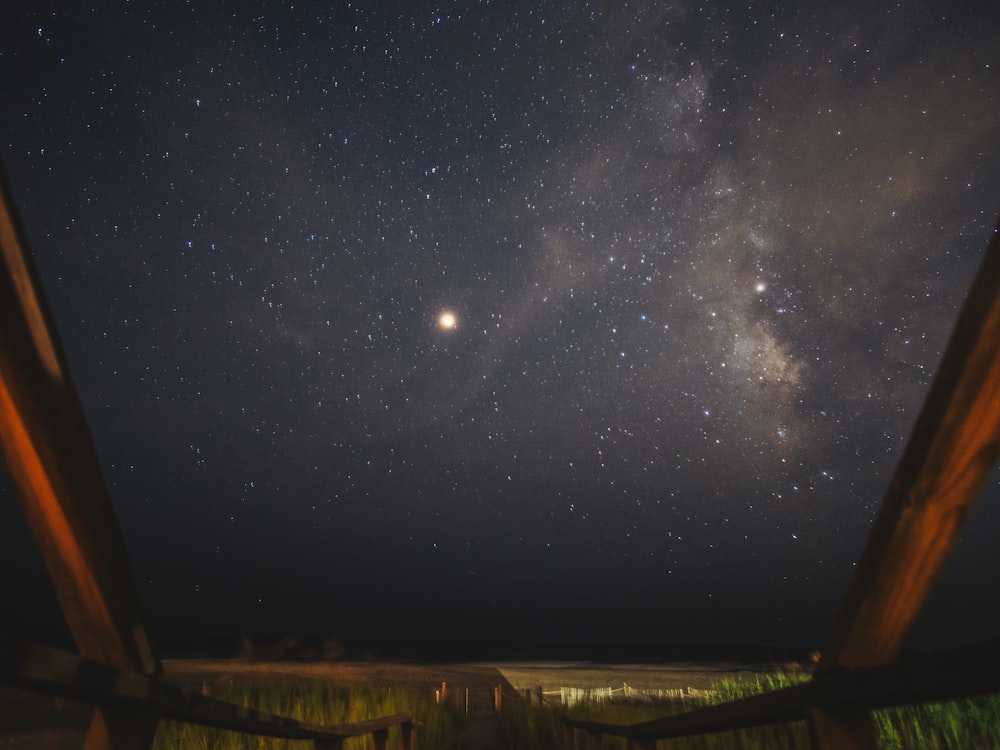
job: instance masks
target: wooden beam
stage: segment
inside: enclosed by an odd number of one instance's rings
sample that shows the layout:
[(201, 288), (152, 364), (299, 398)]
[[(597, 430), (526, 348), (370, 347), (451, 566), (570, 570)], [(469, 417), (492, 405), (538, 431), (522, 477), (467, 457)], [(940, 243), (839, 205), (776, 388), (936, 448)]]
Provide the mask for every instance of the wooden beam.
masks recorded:
[(960, 529), (994, 465), (1000, 448), (1000, 234), (995, 230), (982, 265), (968, 295), (911, 438), (894, 475), (818, 666), (819, 673), (840, 667), (859, 668), (894, 662)]
[[(18, 498), (79, 652), (120, 668), (146, 674), (159, 674), (162, 668), (152, 648), (123, 539), (118, 528), (93, 445), (31, 259), (26, 236), (15, 209), (7, 179), (0, 166), (0, 446)], [(118, 715), (96, 709), (85, 745), (87, 749), (149, 746), (155, 731), (155, 718)]]
[(72, 635), (81, 654), (127, 670), (153, 675), (162, 671), (151, 646), (129, 560), (82, 411), (61, 352), (5, 176), (0, 171), (0, 445), (28, 524), (43, 558)]

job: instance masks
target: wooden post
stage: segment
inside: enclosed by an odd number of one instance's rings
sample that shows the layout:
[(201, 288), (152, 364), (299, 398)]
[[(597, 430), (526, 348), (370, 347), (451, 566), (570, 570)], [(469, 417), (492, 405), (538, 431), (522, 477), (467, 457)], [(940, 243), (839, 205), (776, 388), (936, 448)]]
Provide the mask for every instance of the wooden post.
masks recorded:
[[(970, 290), (913, 433), (895, 473), (817, 668), (817, 677), (838, 668), (855, 669), (893, 663), (995, 461), (1000, 447), (1000, 308), (1000, 233), (994, 233), (983, 263)], [(875, 747), (874, 734), (867, 713), (838, 713), (816, 710), (809, 712), (810, 731), (816, 748)]]
[(628, 738), (627, 745), (628, 750), (656, 750), (656, 741), (654, 740)]
[(574, 727), (564, 720), (562, 723), (562, 750), (577, 750), (576, 745), (576, 731)]
[(315, 750), (341, 750), (343, 743), (343, 739), (337, 738), (339, 739), (318, 739), (314, 740), (314, 744)]
[(601, 750), (602, 744), (602, 735), (600, 732), (589, 730), (585, 730), (584, 734), (585, 738), (585, 750)]
[(495, 712), (499, 713), (502, 708), (502, 685), (497, 685), (494, 689), (494, 706)]
[(865, 711), (834, 711), (815, 708), (807, 710), (807, 724), (812, 745), (819, 750), (878, 750), (879, 747), (869, 712)]
[(417, 745), (417, 738), (414, 721), (407, 721), (400, 725), (401, 733), (401, 740), (402, 750), (418, 750)]
[[(83, 414), (69, 374), (13, 202), (5, 175), (0, 167), (0, 444), (17, 496), (80, 654), (119, 668), (149, 676), (163, 672), (152, 648), (129, 560)], [(155, 731), (155, 718), (96, 708), (85, 746), (89, 749), (130, 746), (147, 748)]]
[(126, 750), (130, 748), (151, 747), (156, 734), (157, 718), (154, 714), (133, 710), (126, 710), (104, 707), (95, 707), (83, 746), (84, 750)]
[(373, 744), (374, 750), (387, 750), (387, 743), (389, 732), (388, 728), (375, 731), (372, 734)]

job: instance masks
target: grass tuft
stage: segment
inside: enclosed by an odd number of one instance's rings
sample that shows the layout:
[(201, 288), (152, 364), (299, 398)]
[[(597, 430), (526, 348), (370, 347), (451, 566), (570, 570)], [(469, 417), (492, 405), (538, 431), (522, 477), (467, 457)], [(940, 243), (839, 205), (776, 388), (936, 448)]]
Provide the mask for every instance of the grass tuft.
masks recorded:
[[(269, 677), (265, 679), (228, 680), (209, 687), (214, 698), (312, 724), (327, 725), (353, 722), (400, 713), (413, 713), (417, 719), (418, 747), (422, 750), (458, 750), (465, 719), (454, 706), (436, 703), (425, 691), (410, 691), (396, 687), (344, 686), (313, 679), (288, 677)], [(179, 722), (163, 721), (158, 728), (153, 750), (173, 750), (177, 748), (194, 748), (198, 750), (314, 750), (311, 740), (288, 740), (207, 728)], [(345, 740), (342, 750), (369, 750), (371, 738), (367, 736)], [(400, 747), (400, 727), (391, 727), (387, 747)]]

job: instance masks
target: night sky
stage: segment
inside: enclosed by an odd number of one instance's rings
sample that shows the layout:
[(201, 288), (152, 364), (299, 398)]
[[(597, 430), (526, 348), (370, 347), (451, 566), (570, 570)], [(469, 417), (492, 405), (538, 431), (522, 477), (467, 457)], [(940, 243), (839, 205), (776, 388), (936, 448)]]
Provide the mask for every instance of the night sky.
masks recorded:
[[(4, 10), (0, 34), (0, 147), (156, 633), (295, 633), (389, 637), (683, 643), (753, 643), (821, 646), (1000, 211), (1000, 9), (995, 2), (702, 3), (612, 2), (484, 2), (186, 3), (37, 3), (37, 10)], [(914, 640), (940, 646), (993, 635), (1000, 610), (991, 581), (1000, 575), (1000, 478), (994, 473)], [(22, 600), (13, 624), (29, 627), (49, 609), (36, 584), (43, 579), (6, 479), (0, 493), (0, 561), (6, 595)]]

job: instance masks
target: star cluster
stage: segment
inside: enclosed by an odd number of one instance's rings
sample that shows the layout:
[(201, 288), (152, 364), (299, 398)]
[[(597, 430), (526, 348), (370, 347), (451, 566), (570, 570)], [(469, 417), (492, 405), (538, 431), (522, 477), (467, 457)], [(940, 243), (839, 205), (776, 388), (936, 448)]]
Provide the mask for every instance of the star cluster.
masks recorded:
[[(0, 77), (3, 154), (154, 621), (167, 630), (228, 629), (547, 639), (815, 643), (822, 639), (933, 373), (1000, 207), (1000, 18), (986, 4), (846, 4), (835, 8), (677, 3), (490, 3), (444, 4), (183, 5), (25, 11), (4, 24)], [(982, 535), (999, 491), (992, 481), (959, 564), (998, 566)]]

